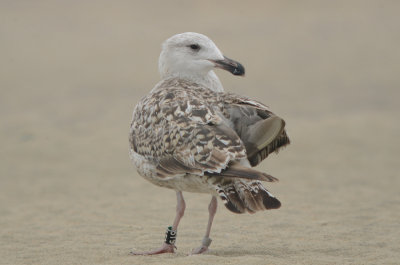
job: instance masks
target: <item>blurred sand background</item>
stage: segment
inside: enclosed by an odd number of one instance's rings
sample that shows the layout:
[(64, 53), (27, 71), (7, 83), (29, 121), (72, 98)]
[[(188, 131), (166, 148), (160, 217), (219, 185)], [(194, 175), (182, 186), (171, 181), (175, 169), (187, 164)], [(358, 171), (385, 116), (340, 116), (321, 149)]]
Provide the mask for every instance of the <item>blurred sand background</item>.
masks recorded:
[[(400, 1), (80, 1), (0, 1), (0, 6), (0, 264), (320, 264), (400, 264), (400, 119)], [(138, 175), (128, 156), (128, 132), (133, 107), (159, 80), (157, 65), (161, 42), (172, 35), (186, 30), (207, 34), (226, 55), (243, 63), (246, 68), (246, 78), (239, 78), (222, 71), (217, 72), (227, 90), (257, 98), (286, 120), (293, 144), (264, 162), (259, 168), (279, 178), (281, 182), (267, 186), (282, 202), (282, 209), (250, 215), (236, 215), (229, 212), (220, 203), (212, 231), (212, 251), (207, 255), (187, 256), (191, 249), (200, 244), (207, 222), (209, 196), (186, 193), (187, 210), (179, 228), (177, 254), (148, 257), (128, 256), (130, 250), (148, 250), (161, 245), (166, 227), (172, 223), (175, 213), (175, 192), (151, 185)]]

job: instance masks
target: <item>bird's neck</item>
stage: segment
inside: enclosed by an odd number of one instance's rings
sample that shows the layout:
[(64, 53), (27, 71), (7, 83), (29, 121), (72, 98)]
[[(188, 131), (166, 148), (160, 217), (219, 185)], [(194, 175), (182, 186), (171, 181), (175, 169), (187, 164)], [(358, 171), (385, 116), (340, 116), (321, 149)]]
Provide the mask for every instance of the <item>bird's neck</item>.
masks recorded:
[(218, 77), (215, 73), (215, 72), (211, 70), (207, 74), (203, 75), (197, 75), (182, 73), (183, 72), (176, 74), (170, 74), (167, 76), (162, 76), (162, 79), (177, 78), (186, 80), (191, 82), (196, 83), (204, 87), (216, 92), (223, 92), (224, 90), (222, 85)]

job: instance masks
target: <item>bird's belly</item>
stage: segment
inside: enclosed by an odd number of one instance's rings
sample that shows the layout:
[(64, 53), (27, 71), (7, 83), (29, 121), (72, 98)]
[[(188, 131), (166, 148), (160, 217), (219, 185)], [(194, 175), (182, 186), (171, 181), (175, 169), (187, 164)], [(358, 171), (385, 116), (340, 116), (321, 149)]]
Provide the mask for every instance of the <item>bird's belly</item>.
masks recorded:
[(165, 179), (160, 178), (141, 174), (145, 179), (158, 186), (172, 189), (181, 191), (197, 193), (213, 193), (213, 190), (211, 186), (207, 181), (208, 177), (204, 176), (192, 175), (186, 174), (186, 175), (170, 177)]
[(158, 186), (172, 189), (182, 191), (198, 193), (212, 193), (213, 191), (212, 183), (210, 183), (210, 177), (206, 176), (195, 175), (189, 174), (179, 175), (163, 178), (157, 177), (155, 165), (142, 156), (131, 150), (130, 154), (139, 174), (144, 178), (154, 184)]
[(160, 183), (160, 186), (182, 191), (198, 193), (211, 193), (212, 188), (211, 190), (210, 186), (207, 181), (207, 177), (204, 176), (192, 175), (187, 174), (187, 175), (173, 177)]

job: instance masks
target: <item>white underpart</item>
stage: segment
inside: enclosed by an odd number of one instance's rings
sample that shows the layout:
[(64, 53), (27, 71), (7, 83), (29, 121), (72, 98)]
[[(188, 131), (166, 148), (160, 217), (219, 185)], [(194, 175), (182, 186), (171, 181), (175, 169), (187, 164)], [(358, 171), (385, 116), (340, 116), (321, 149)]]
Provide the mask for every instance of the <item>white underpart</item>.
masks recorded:
[(246, 158), (244, 158), (239, 161), (241, 165), (251, 168), (251, 166), (249, 160)]
[[(197, 33), (187, 32), (185, 33), (175, 35), (164, 42), (162, 46), (162, 51), (159, 58), (159, 70), (162, 80), (165, 80), (171, 78), (179, 78), (194, 82), (215, 91), (220, 92), (224, 91), (223, 87), (219, 79), (213, 70), (215, 65), (212, 61), (224, 59), (223, 55), (214, 43), (207, 36)], [(199, 45), (200, 49), (198, 51), (194, 51), (189, 47), (193, 44)]]

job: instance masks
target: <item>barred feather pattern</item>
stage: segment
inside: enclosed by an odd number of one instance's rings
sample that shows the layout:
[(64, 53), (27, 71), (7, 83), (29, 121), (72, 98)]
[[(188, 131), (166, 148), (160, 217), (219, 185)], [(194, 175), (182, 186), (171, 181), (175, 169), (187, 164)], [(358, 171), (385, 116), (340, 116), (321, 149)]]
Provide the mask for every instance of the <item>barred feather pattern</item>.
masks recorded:
[(257, 211), (265, 210), (274, 209), (280, 208), (281, 204), (280, 201), (265, 188), (260, 181), (249, 181), (240, 179), (236, 179), (229, 183), (221, 185), (217, 185), (216, 191), (227, 209), (234, 213), (246, 213), (244, 212), (254, 213)]
[(224, 176), (224, 169), (226, 174), (232, 171), (226, 170), (231, 166), (236, 165), (244, 160), (249, 161), (252, 166), (257, 165), (271, 153), (290, 143), (284, 127), (270, 144), (262, 147), (254, 146), (248, 142), (245, 126), (251, 126), (275, 116), (265, 105), (251, 99), (230, 93), (213, 91), (195, 83), (176, 78), (171, 78), (160, 82), (151, 92), (138, 103), (134, 110), (130, 133), (130, 148), (131, 157), (139, 173), (146, 179), (159, 186), (185, 191), (208, 193), (219, 196), (224, 202), (226, 207), (233, 212), (240, 213), (248, 212), (253, 213), (260, 210), (279, 208), (280, 202), (264, 188), (259, 180), (270, 181), (276, 181), (273, 177), (262, 177), (263, 173), (254, 174), (255, 170), (240, 168), (240, 177)]

